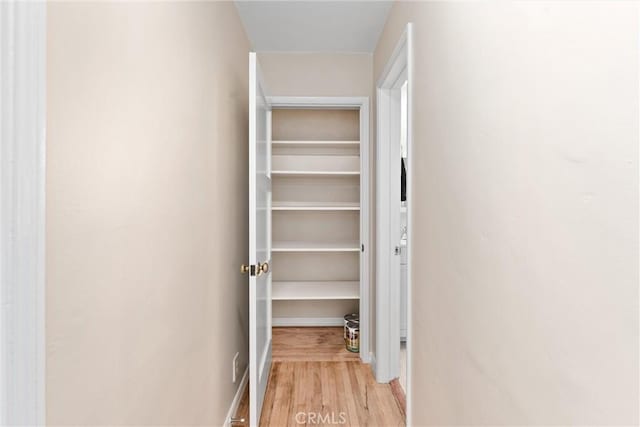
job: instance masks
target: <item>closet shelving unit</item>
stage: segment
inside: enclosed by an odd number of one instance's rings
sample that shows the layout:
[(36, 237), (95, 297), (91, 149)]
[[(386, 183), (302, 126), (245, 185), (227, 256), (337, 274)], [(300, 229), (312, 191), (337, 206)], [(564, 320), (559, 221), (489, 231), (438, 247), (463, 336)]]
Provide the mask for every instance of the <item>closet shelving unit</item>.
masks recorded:
[[(360, 252), (359, 226), (354, 227), (354, 220), (359, 224), (360, 200), (346, 194), (359, 193), (360, 158), (360, 141), (274, 140), (272, 144), (272, 176), (274, 180), (274, 199), (272, 203), (274, 226), (272, 252), (282, 257), (305, 254), (313, 262), (322, 262), (324, 254), (346, 254)], [(360, 280), (321, 280), (317, 277), (309, 277), (308, 280), (273, 280), (272, 299), (276, 301), (304, 301), (359, 300)], [(345, 230), (346, 236), (340, 236), (340, 230)], [(349, 189), (357, 190), (349, 193)]]

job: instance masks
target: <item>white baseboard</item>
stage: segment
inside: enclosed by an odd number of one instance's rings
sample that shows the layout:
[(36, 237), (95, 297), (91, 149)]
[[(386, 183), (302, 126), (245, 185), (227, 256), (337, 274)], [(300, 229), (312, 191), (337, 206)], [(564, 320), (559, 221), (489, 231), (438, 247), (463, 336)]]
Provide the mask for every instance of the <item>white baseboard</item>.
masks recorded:
[(376, 358), (374, 353), (372, 351), (369, 356), (371, 369), (375, 377), (377, 378), (376, 373), (377, 366), (376, 365)]
[(309, 327), (316, 326), (320, 327), (335, 326), (344, 326), (344, 319), (340, 317), (332, 318), (290, 318), (272, 318), (272, 326), (277, 327)]
[[(244, 394), (246, 388), (248, 384), (249, 374), (249, 366), (245, 370), (237, 390), (228, 412), (223, 425), (225, 427), (231, 427), (230, 419), (235, 416), (239, 406)], [(248, 423), (248, 420), (245, 421)]]

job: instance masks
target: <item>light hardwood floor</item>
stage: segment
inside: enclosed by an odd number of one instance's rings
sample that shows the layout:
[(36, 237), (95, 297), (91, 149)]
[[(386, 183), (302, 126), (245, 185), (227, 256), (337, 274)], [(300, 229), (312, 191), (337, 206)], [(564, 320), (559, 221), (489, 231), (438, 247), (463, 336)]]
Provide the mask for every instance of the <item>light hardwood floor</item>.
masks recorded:
[[(405, 426), (404, 416), (388, 384), (377, 384), (369, 366), (360, 362), (357, 354), (345, 351), (341, 328), (273, 328), (273, 363), (260, 422), (260, 426), (279, 427), (304, 425), (311, 426), (343, 425), (348, 426)], [(248, 420), (248, 389), (246, 391), (237, 416)]]
[(272, 330), (273, 343), (272, 356), (274, 362), (280, 362), (289, 361), (293, 362), (312, 361), (316, 362), (329, 361), (333, 362), (344, 361), (359, 361), (359, 354), (350, 352), (346, 349), (343, 336), (343, 328), (339, 327), (277, 327)]

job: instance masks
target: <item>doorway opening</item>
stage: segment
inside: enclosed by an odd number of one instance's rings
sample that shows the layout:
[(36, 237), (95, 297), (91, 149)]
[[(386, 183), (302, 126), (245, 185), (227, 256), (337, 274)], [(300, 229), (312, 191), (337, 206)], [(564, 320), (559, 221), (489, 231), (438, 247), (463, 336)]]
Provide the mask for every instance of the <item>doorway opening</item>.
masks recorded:
[[(344, 317), (349, 314), (357, 314), (359, 319), (358, 349), (351, 355), (367, 364), (370, 360), (369, 327), (369, 107), (367, 97), (290, 97), (270, 96), (268, 100), (271, 110), (270, 117), (272, 212), (272, 254), (273, 260), (272, 319), (274, 328), (334, 328), (335, 334), (325, 340), (330, 347), (337, 343), (346, 348), (343, 341)], [(288, 333), (295, 337), (295, 329), (276, 331), (280, 337)], [(326, 342), (317, 337), (311, 340)]]
[[(359, 423), (360, 414), (369, 411), (366, 396), (378, 386), (367, 363), (371, 361), (369, 299), (370, 254), (369, 229), (369, 99), (365, 97), (290, 97), (266, 96), (256, 55), (250, 54), (249, 237), (249, 264), (241, 269), (249, 275), (249, 303), (250, 325), (248, 421), (250, 425), (277, 423), (284, 418), (293, 423), (286, 405), (304, 399), (305, 413), (324, 418), (345, 416), (349, 423)], [(339, 388), (349, 395), (361, 396), (352, 405), (336, 394)], [(397, 425), (402, 416), (399, 408), (391, 412), (389, 422)], [(345, 413), (325, 413), (325, 400)], [(290, 390), (284, 402), (273, 397), (284, 389)], [(345, 329), (345, 316), (357, 316), (357, 323), (352, 318)], [(378, 407), (389, 407), (389, 403), (382, 402)], [(390, 388), (386, 397), (393, 401)]]
[(376, 211), (376, 378), (379, 382), (391, 382), (400, 402), (404, 405), (407, 416), (407, 424), (410, 424), (411, 404), (411, 278), (412, 215), (411, 211), (412, 193), (412, 106), (411, 102), (412, 70), (411, 46), (412, 42), (412, 25), (408, 24), (377, 83), (377, 94)]

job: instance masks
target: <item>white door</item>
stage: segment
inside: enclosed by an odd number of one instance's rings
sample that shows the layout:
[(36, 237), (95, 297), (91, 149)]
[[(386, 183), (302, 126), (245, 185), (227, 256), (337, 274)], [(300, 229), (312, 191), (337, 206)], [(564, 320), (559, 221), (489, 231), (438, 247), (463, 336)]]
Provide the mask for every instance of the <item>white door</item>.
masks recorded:
[(401, 219), (401, 163), (402, 159), (401, 148), (401, 122), (400, 105), (401, 101), (400, 90), (391, 91), (391, 105), (394, 120), (390, 123), (389, 154), (389, 173), (392, 178), (389, 188), (389, 210), (391, 245), (388, 251), (392, 254), (389, 275), (389, 283), (392, 284), (389, 296), (389, 302), (394, 309), (390, 324), (393, 349), (390, 353), (390, 378), (398, 378), (400, 374), (400, 318), (401, 284), (401, 252), (402, 248), (401, 241), (402, 234)]
[(270, 109), (266, 99), (259, 68), (255, 52), (250, 54), (249, 91), (249, 290), (250, 337), (249, 347), (250, 426), (258, 426), (271, 366), (271, 187), (271, 162)]

